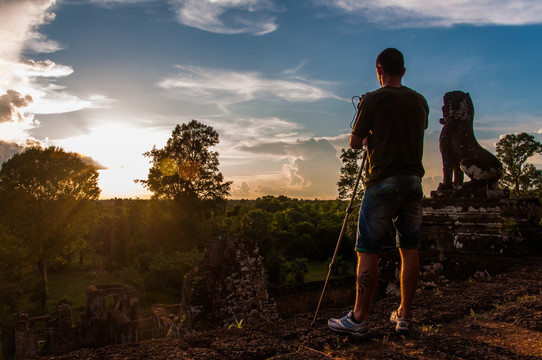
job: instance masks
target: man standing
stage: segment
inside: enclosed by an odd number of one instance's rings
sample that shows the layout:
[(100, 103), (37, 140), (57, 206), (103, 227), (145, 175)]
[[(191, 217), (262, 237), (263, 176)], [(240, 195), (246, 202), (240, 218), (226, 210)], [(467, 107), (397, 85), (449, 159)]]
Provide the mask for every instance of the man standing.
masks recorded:
[(422, 163), (424, 131), (427, 127), (429, 109), (425, 98), (413, 90), (402, 85), (401, 81), (405, 71), (403, 54), (395, 48), (388, 48), (380, 53), (376, 61), (376, 72), (381, 88), (363, 96), (358, 106), (358, 111), (350, 140), (350, 148), (357, 149), (367, 146), (366, 188), (359, 215), (356, 248), (358, 258), (355, 308), (342, 318), (329, 320), (328, 325), (331, 330), (348, 334), (356, 338), (362, 338), (367, 336), (369, 307), (377, 286), (379, 277), (378, 254), (381, 245), (388, 235), (392, 222), (395, 228), (397, 246), (400, 252), (402, 262), (400, 279), (401, 291), (401, 302), (399, 308), (392, 312), (390, 319), (398, 333), (408, 334), (411, 328), (412, 306), (419, 278), (419, 253), (422, 212), (422, 195), (421, 179), (425, 173)]

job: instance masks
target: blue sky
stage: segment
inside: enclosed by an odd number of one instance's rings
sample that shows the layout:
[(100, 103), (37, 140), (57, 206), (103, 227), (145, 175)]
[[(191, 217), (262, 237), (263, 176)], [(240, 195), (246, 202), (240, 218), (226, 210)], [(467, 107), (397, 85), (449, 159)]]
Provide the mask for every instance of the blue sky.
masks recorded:
[[(442, 97), (447, 91), (460, 90), (471, 93), (475, 108), (475, 133), (480, 144), (494, 153), (494, 145), (503, 134), (528, 131), (542, 141), (542, 107), (540, 82), (542, 78), (542, 3), (537, 0), (455, 0), (429, 2), (421, 0), (301, 0), (295, 1), (259, 0), (0, 0), (0, 154), (2, 161), (29, 144), (56, 145), (89, 157), (99, 165), (102, 197), (147, 197), (151, 194), (132, 180), (146, 178), (149, 162), (142, 154), (154, 146), (163, 147), (175, 125), (195, 119), (215, 128), (220, 134), (220, 168), (226, 179), (233, 181), (231, 198), (253, 198), (265, 195), (284, 195), (300, 198), (335, 199), (340, 166), (340, 148), (346, 148), (354, 109), (349, 99), (378, 87), (374, 66), (375, 57), (385, 47), (395, 47), (404, 52), (407, 70), (403, 83), (425, 95), (430, 106), (429, 128), (426, 134), (424, 161), (426, 192), (436, 188), (441, 176), (441, 162), (438, 147)], [(529, 159), (542, 168), (542, 157)]]

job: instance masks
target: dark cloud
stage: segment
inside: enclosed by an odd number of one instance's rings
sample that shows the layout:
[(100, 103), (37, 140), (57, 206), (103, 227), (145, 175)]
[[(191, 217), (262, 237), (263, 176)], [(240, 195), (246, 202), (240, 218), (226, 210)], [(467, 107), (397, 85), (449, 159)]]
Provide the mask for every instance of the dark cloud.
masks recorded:
[(19, 121), (23, 121), (24, 119), (23, 115), (18, 109), (28, 106), (33, 101), (31, 96), (29, 95), (24, 96), (18, 92), (14, 90), (10, 89), (5, 94), (0, 96), (0, 123), (12, 121), (15, 119)]
[(297, 157), (290, 169), (291, 175), (291, 186), (298, 189), (296, 192), (298, 196), (309, 197), (314, 194), (322, 194), (321, 196), (329, 197), (336, 193), (336, 183), (339, 179), (341, 163), (337, 156), (335, 148), (327, 140), (321, 139), (317, 140), (312, 139), (292, 144), (291, 153)]
[(274, 142), (272, 143), (261, 143), (254, 145), (247, 145), (238, 147), (237, 150), (256, 154), (279, 155), (288, 155), (288, 149), (291, 145), (281, 142)]
[(274, 183), (268, 182), (255, 185), (255, 192), (262, 195), (269, 194), (281, 194), (289, 196), (305, 198), (336, 198), (337, 188), (336, 184), (339, 178), (341, 163), (337, 155), (337, 150), (327, 139), (312, 139), (300, 140), (290, 143), (285, 142), (261, 143), (250, 146), (243, 146), (237, 149), (251, 154), (266, 155), (274, 155), (282, 164), (283, 176), (282, 181), (275, 179)]
[(235, 184), (232, 188), (231, 194), (233, 198), (249, 198), (250, 196), (250, 189), (249, 185), (245, 182), (242, 182), (240, 186), (235, 186)]
[(49, 70), (55, 67), (56, 65), (53, 61), (49, 60), (36, 61), (31, 59), (23, 59), (19, 61), (20, 63), (26, 65), (30, 68), (36, 70), (44, 71)]
[(93, 166), (95, 169), (100, 170), (104, 170), (108, 168), (91, 157), (79, 154), (79, 155), (81, 159), (85, 164)]
[(14, 143), (10, 143), (0, 140), (0, 163), (3, 163), (17, 153), (18, 153), (23, 150), (23, 147), (19, 145)]

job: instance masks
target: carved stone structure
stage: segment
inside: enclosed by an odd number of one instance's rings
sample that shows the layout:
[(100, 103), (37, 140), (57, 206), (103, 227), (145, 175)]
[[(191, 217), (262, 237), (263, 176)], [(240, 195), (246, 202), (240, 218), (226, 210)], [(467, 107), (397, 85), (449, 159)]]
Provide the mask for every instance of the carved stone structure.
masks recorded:
[[(502, 175), (502, 165), (498, 159), (488, 151), (480, 146), (475, 137), (473, 129), (474, 109), (470, 94), (459, 91), (452, 91), (444, 95), (443, 117), (440, 121), (443, 126), (440, 136), (440, 148), (443, 164), (443, 181), (439, 186), (436, 195), (455, 196), (455, 193), (443, 193), (441, 192), (462, 189), (465, 196), (465, 190), (471, 190), (472, 196), (495, 197), (502, 197), (502, 193), (498, 191), (497, 183)], [(465, 173), (471, 180), (467, 183), (463, 183)]]
[(246, 322), (256, 319), (261, 320), (272, 320), (278, 317), (275, 303), (269, 296), (265, 285), (263, 260), (259, 253), (258, 247), (255, 241), (246, 240), (233, 237), (219, 237), (211, 241), (203, 258), (195, 270), (186, 276), (183, 288), (182, 303), (183, 312), (189, 325), (196, 328), (215, 328), (230, 325), (242, 319)]
[(139, 299), (136, 291), (132, 286), (125, 284), (107, 285), (96, 286), (92, 285), (87, 288), (87, 314), (82, 324), (85, 325), (86, 334), (83, 338), (91, 343), (118, 344), (138, 341), (143, 338), (149, 338), (151, 331), (151, 317), (144, 313), (139, 303)]
[(70, 306), (66, 304), (62, 304), (58, 306), (57, 313), (57, 318), (49, 323), (51, 330), (52, 337), (50, 343), (50, 347), (49, 352), (55, 355), (62, 354), (73, 350), (77, 348), (77, 337), (76, 328), (73, 327), (72, 314)]
[(21, 359), (38, 355), (38, 332), (34, 328), (34, 323), (33, 319), (29, 318), (27, 313), (21, 312), (14, 314), (14, 330), (15, 352), (15, 359)]
[[(541, 250), (542, 229), (539, 225), (542, 214), (542, 208), (538, 199), (508, 199), (509, 191), (498, 189), (498, 183), (503, 171), (502, 164), (494, 155), (480, 146), (475, 138), (473, 130), (474, 108), (469, 94), (459, 91), (452, 91), (444, 95), (443, 117), (440, 122), (444, 125), (440, 137), (440, 149), (442, 154), (444, 179), (436, 191), (431, 192), (431, 199), (424, 199), (422, 245), (424, 249), (448, 253), (491, 255), (502, 255), (506, 256), (528, 254)], [(471, 178), (469, 182), (463, 183), (464, 173)]]
[(538, 199), (524, 199), (444, 198), (424, 199), (423, 214), (422, 249), (444, 253), (511, 256), (530, 254), (542, 251), (542, 229), (539, 225), (542, 215), (542, 207)]
[(125, 284), (119, 285), (106, 285), (98, 286), (92, 285), (87, 288), (87, 312), (82, 318), (81, 323), (74, 326), (70, 307), (66, 304), (59, 305), (57, 318), (52, 321), (49, 315), (37, 317), (28, 317), (28, 314), (21, 312), (14, 314), (14, 329), (13, 343), (14, 355), (17, 360), (39, 355), (59, 355), (80, 348), (126, 343), (152, 338), (152, 315), (144, 312), (139, 305), (139, 299), (134, 288)]
[(68, 304), (61, 304), (58, 308), (58, 317), (51, 321), (51, 316), (47, 315), (35, 317), (29, 317), (27, 313), (21, 312), (14, 314), (14, 355), (16, 359), (22, 359), (30, 357), (37, 356), (40, 352), (55, 355), (62, 354), (73, 350), (77, 348), (77, 329), (73, 327), (71, 310)]

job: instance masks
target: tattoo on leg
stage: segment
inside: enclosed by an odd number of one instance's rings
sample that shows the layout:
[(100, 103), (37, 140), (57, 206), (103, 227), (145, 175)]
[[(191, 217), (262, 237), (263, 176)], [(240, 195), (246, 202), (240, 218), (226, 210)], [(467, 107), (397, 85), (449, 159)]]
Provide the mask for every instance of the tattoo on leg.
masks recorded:
[(366, 288), (368, 288), (371, 281), (371, 277), (368, 270), (362, 272), (358, 278), (358, 283), (357, 281), (358, 287), (358, 292), (360, 296), (365, 292)]

